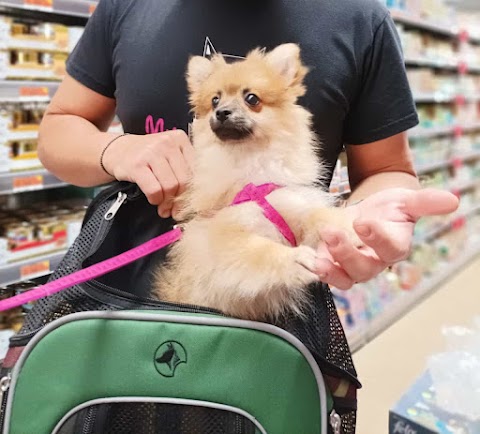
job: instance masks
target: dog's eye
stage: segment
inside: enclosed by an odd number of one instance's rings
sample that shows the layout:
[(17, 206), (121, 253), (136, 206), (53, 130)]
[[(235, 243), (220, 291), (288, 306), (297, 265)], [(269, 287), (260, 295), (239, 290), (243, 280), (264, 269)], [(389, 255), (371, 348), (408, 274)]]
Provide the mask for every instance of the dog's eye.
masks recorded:
[(216, 108), (218, 105), (220, 101), (220, 98), (217, 96), (216, 96), (212, 98), (212, 104), (213, 108)]
[(245, 102), (251, 106), (255, 106), (259, 104), (260, 102), (260, 100), (257, 95), (253, 94), (254, 93), (250, 93), (245, 96)]

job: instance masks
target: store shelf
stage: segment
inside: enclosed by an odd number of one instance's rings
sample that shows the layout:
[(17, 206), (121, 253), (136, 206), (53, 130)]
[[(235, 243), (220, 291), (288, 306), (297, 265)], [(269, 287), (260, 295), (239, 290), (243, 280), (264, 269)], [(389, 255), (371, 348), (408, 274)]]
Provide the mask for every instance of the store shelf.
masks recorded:
[(465, 215), (467, 216), (471, 216), (479, 213), (480, 211), (480, 205), (476, 205), (478, 206), (473, 207), (466, 212)]
[(57, 178), (45, 169), (41, 169), (37, 170), (34, 170), (22, 172), (10, 173), (11, 172), (4, 173), (0, 173), (0, 195), (16, 193), (20, 193), (28, 191), (42, 190), (67, 186), (67, 184)]
[(5, 142), (18, 141), (37, 140), (38, 136), (38, 130), (27, 130), (23, 131), (10, 131), (6, 133), (8, 134), (0, 134), (0, 141), (7, 141)]
[(468, 66), (467, 71), (469, 73), (471, 73), (480, 74), (480, 65), (471, 65), (473, 66)]
[(409, 135), (410, 138), (427, 138), (454, 134), (457, 130), (461, 132), (472, 132), (480, 129), (480, 122), (475, 122), (473, 123), (462, 124), (454, 125), (428, 128), (422, 127), (418, 127), (410, 130)]
[(352, 351), (356, 351), (369, 342), (406, 314), (423, 300), (436, 291), (440, 284), (444, 283), (446, 280), (480, 254), (480, 246), (468, 249), (463, 256), (444, 267), (438, 267), (433, 276), (424, 279), (420, 285), (408, 292), (403, 293), (398, 298), (385, 308), (384, 312), (371, 320), (368, 325), (357, 330), (347, 331), (347, 338)]
[(58, 82), (39, 81), (30, 81), (0, 80), (0, 103), (10, 103), (33, 102), (47, 102), (51, 99), (58, 88), (59, 84)]
[(407, 66), (415, 66), (432, 67), (430, 68), (449, 70), (457, 71), (459, 67), (459, 62), (455, 60), (451, 61), (433, 60), (421, 57), (406, 57), (404, 61)]
[(439, 162), (427, 164), (423, 164), (416, 167), (416, 169), (417, 175), (421, 175), (430, 172), (446, 168), (450, 166), (452, 162), (448, 161), (441, 161)]
[(471, 189), (475, 188), (480, 187), (480, 179), (475, 179), (477, 180), (472, 180), (461, 182), (453, 182), (449, 184), (448, 189), (449, 190), (454, 193), (458, 192), (462, 192)]
[(21, 81), (25, 80), (26, 82), (33, 81), (58, 82), (62, 81), (62, 77), (54, 74), (52, 68), (42, 67), (34, 67), (28, 68), (10, 67), (3, 68), (1, 78), (0, 80), (4, 81), (13, 80)]
[(422, 29), (430, 32), (449, 37), (456, 38), (460, 35), (458, 27), (452, 27), (443, 25), (439, 25), (430, 21), (404, 13), (401, 11), (395, 10), (391, 10), (391, 16), (396, 22), (420, 29)]
[(43, 275), (48, 274), (57, 268), (66, 253), (66, 250), (57, 251), (57, 252), (31, 258), (10, 264), (0, 266), (0, 284), (2, 286), (21, 281), (26, 280)]
[(472, 151), (470, 152), (451, 157), (447, 160), (427, 164), (423, 164), (416, 166), (416, 171), (418, 175), (419, 175), (449, 167), (454, 165), (458, 162), (463, 162), (480, 158), (480, 151)]
[(409, 132), (409, 138), (426, 138), (453, 134), (455, 130), (455, 126), (444, 126), (442, 127), (437, 127), (429, 128), (419, 127), (415, 128)]
[(440, 93), (415, 93), (414, 95), (414, 99), (416, 103), (446, 103), (455, 101), (455, 96), (449, 95), (444, 95)]
[(2, 0), (0, 3), (0, 7), (8, 9), (12, 8), (17, 10), (19, 12), (28, 12), (32, 11), (52, 14), (84, 18), (88, 18), (94, 11), (98, 1), (90, 0), (10, 0)]

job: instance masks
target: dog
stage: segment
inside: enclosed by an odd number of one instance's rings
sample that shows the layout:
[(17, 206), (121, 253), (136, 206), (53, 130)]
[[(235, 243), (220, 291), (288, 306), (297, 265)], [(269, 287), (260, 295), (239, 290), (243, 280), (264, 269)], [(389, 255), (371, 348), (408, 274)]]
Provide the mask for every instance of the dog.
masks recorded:
[[(300, 49), (296, 44), (289, 43), (278, 46), (269, 52), (255, 49), (243, 60), (228, 64), (219, 53), (211, 59), (195, 56), (189, 60), (186, 78), (195, 119), (192, 124), (192, 140), (196, 153), (193, 178), (185, 193), (181, 196), (183, 236), (168, 253), (167, 260), (155, 273), (154, 294), (161, 300), (217, 309), (227, 315), (244, 319), (259, 320), (274, 319), (291, 312), (301, 315), (308, 298), (308, 285), (319, 280), (315, 270), (317, 259), (316, 249), (321, 241), (320, 230), (327, 226), (341, 227), (358, 244), (351, 220), (343, 207), (335, 207), (335, 198), (315, 185), (324, 176), (325, 170), (318, 158), (319, 143), (311, 127), (311, 114), (296, 102), (306, 91), (303, 81), (309, 69), (301, 62)], [(280, 215), (294, 239), (294, 245), (265, 214), (264, 209), (255, 201), (246, 201), (232, 205), (240, 191), (250, 184), (276, 186), (264, 199)]]

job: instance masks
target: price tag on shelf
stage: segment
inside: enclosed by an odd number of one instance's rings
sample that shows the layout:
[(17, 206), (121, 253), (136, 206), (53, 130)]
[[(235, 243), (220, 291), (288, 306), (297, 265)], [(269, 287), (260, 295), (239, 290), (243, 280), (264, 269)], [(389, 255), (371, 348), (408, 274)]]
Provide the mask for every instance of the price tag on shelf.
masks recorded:
[(462, 137), (464, 134), (464, 130), (462, 126), (458, 125), (454, 127), (454, 136), (457, 138)]
[(468, 42), (470, 38), (469, 32), (466, 30), (461, 30), (459, 34), (459, 41), (462, 42)]
[(50, 273), (50, 260), (44, 260), (26, 265), (20, 267), (20, 280), (26, 280), (41, 276)]
[(35, 97), (39, 97), (43, 98), (48, 99), (49, 95), (49, 92), (48, 87), (42, 86), (23, 86), (19, 88), (19, 95), (20, 99), (30, 99)]
[(38, 96), (48, 96), (48, 87), (42, 86), (35, 86), (33, 87), (20, 87), (19, 92), (19, 93), (21, 97)]
[(456, 157), (451, 159), (451, 163), (452, 167), (456, 169), (459, 169), (464, 166), (464, 162), (462, 158)]
[(466, 99), (465, 95), (457, 95), (455, 98), (455, 104), (459, 106), (464, 106), (466, 103)]
[(35, 175), (31, 176), (16, 177), (12, 179), (12, 187), (14, 193), (37, 190), (42, 188), (43, 186), (44, 179), (43, 175)]
[(468, 64), (466, 62), (462, 61), (461, 61), (458, 66), (458, 70), (459, 74), (464, 75), (466, 75), (468, 72)]
[(457, 218), (452, 222), (452, 226), (451, 224), (453, 230), (458, 230), (464, 227), (466, 223), (466, 218), (463, 216)]
[(53, 0), (24, 0), (24, 4), (26, 7), (43, 10), (52, 10), (53, 8)]

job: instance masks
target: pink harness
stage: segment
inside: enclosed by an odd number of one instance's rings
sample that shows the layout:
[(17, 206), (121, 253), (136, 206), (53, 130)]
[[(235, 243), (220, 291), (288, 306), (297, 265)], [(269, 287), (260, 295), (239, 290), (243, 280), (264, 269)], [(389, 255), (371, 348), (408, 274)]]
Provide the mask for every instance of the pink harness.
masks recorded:
[[(136, 247), (118, 255), (68, 275), (26, 292), (4, 300), (0, 301), (0, 311), (11, 309), (51, 295), (71, 287), (96, 278), (113, 271), (163, 248), (179, 240), (182, 235), (181, 229), (176, 228)], [(296, 246), (296, 239), (290, 228), (281, 215), (266, 201), (266, 196), (280, 187), (270, 183), (257, 186), (249, 183), (238, 193), (231, 205), (235, 205), (252, 201), (257, 203), (263, 210), (264, 216), (275, 225), (279, 231), (292, 246)]]
[(295, 236), (294, 234), (284, 219), (276, 209), (266, 200), (266, 196), (281, 186), (272, 183), (264, 184), (258, 186), (251, 183), (243, 188), (237, 195), (232, 203), (234, 205), (252, 201), (257, 203), (263, 210), (264, 216), (276, 226), (279, 231), (290, 244), (295, 247), (297, 245)]

